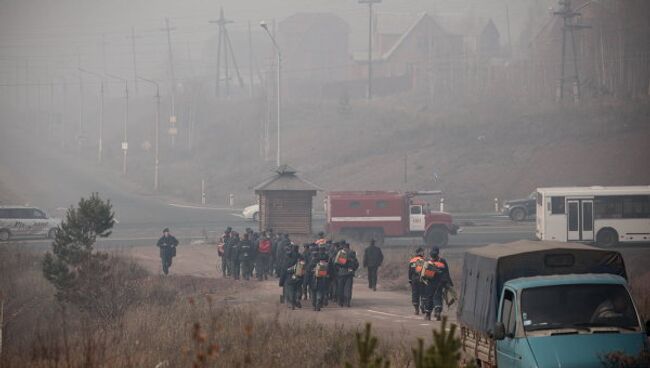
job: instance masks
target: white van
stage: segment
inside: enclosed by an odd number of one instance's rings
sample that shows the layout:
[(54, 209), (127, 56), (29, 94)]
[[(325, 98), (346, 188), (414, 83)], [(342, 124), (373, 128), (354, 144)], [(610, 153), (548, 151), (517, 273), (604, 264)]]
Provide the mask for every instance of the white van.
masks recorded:
[(23, 206), (0, 206), (0, 241), (6, 241), (14, 237), (44, 237), (53, 238), (56, 234), (57, 229), (61, 222), (59, 219), (49, 218), (44, 211), (35, 207)]

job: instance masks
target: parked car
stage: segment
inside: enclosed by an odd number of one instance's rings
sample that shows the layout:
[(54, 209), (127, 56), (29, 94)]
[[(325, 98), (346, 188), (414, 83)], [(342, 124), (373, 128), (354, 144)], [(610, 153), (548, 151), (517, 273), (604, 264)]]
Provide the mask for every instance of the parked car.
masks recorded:
[(259, 204), (255, 204), (247, 207), (243, 209), (242, 216), (246, 219), (252, 220), (254, 221), (258, 221), (259, 219), (259, 208), (260, 210)]
[(528, 198), (522, 199), (506, 200), (503, 205), (502, 211), (502, 215), (508, 216), (514, 221), (523, 221), (530, 218), (534, 217), (536, 214), (536, 203), (537, 193), (533, 191)]
[(22, 206), (0, 206), (0, 241), (6, 241), (16, 237), (43, 237), (54, 238), (61, 221), (61, 219), (51, 218), (42, 210), (36, 207)]

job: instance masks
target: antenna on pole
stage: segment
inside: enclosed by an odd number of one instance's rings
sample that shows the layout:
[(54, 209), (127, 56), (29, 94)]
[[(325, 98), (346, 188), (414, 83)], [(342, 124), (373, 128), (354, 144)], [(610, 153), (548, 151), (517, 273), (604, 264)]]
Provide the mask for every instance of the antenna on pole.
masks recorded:
[[(592, 27), (586, 25), (580, 24), (578, 18), (581, 14), (572, 8), (571, 0), (559, 0), (560, 10), (554, 12), (555, 15), (561, 18), (563, 22), (562, 29), (561, 73), (558, 87), (557, 96), (558, 102), (563, 102), (565, 94), (565, 85), (567, 81), (573, 81), (573, 93), (575, 103), (579, 103), (581, 95), (580, 90), (580, 81), (578, 65), (578, 59), (575, 33), (580, 30)], [(566, 76), (567, 51), (567, 38), (570, 38), (573, 60), (574, 75), (570, 76)]]
[(220, 98), (221, 92), (220, 87), (222, 82), (221, 75), (221, 66), (222, 60), (225, 67), (225, 76), (224, 81), (226, 96), (229, 97), (230, 93), (230, 85), (229, 62), (233, 63), (240, 87), (244, 89), (244, 82), (239, 71), (232, 45), (226, 26), (228, 24), (233, 23), (233, 21), (225, 19), (223, 8), (221, 6), (219, 19), (210, 21), (208, 22), (218, 25), (217, 58), (217, 67), (215, 91), (216, 96)]

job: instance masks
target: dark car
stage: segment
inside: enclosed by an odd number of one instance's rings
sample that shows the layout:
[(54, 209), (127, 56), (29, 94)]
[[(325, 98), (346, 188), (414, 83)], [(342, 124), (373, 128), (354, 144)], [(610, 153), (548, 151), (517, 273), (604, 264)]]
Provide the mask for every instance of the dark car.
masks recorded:
[(502, 214), (510, 217), (514, 221), (523, 221), (536, 215), (536, 200), (537, 192), (532, 192), (529, 197), (524, 199), (506, 200), (503, 205)]

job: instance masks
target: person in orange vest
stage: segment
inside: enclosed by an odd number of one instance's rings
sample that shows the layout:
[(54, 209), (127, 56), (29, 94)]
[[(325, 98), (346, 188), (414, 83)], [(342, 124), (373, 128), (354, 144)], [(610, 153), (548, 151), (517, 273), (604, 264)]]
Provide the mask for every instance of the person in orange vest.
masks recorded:
[(443, 307), (443, 295), (444, 289), (453, 286), (450, 277), (448, 264), (446, 260), (438, 255), (440, 252), (438, 247), (433, 247), (430, 253), (430, 257), (426, 262), (421, 274), (421, 279), (424, 284), (423, 300), (425, 316), (425, 320), (431, 320), (431, 315), (433, 311), (435, 320), (440, 321)]
[(322, 231), (318, 233), (318, 238), (314, 243), (319, 246), (323, 246), (326, 244), (327, 240), (325, 239), (325, 235)]
[(421, 310), (423, 311), (422, 296), (424, 285), (421, 280), (421, 274), (425, 261), (423, 248), (420, 247), (416, 249), (415, 254), (409, 261), (409, 266), (408, 277), (411, 288), (411, 299), (413, 307), (414, 307), (415, 315), (419, 315)]

